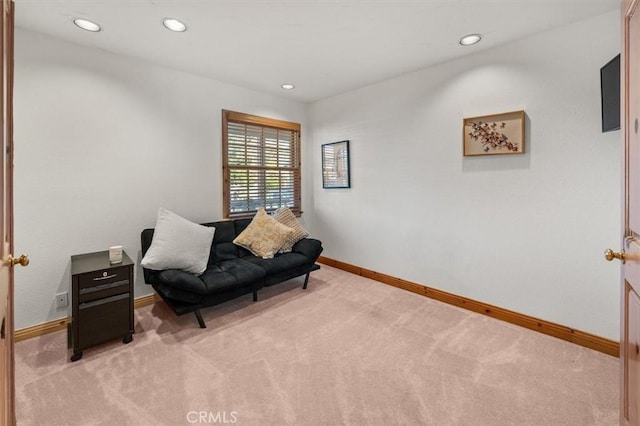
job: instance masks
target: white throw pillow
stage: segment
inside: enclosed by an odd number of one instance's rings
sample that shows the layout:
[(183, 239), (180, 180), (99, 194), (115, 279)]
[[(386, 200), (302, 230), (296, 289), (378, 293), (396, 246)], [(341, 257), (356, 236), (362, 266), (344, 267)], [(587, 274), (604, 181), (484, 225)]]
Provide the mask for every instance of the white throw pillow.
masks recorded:
[(156, 270), (177, 269), (198, 275), (202, 274), (206, 270), (215, 231), (214, 227), (203, 226), (189, 221), (174, 213), (161, 207), (158, 211), (156, 224), (151, 245), (141, 262), (141, 266), (150, 269)]

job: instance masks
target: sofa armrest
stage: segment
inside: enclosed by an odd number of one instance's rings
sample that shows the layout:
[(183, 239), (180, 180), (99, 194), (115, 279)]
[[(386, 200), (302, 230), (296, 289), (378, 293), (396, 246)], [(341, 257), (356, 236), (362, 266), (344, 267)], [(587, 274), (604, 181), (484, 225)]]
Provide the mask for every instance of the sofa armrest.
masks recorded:
[(309, 260), (309, 264), (315, 263), (318, 258), (323, 250), (322, 244), (319, 240), (310, 238), (304, 238), (296, 243), (292, 248), (292, 252), (298, 253), (303, 255)]
[(172, 269), (160, 271), (157, 275), (156, 281), (170, 287), (186, 292), (202, 295), (205, 293), (205, 285), (201, 279), (194, 275), (180, 270)]
[[(150, 246), (153, 238), (154, 230), (150, 228), (148, 229), (144, 229), (141, 233), (141, 248), (143, 259)], [(153, 284), (157, 277), (157, 274), (159, 271), (150, 270), (150, 269), (143, 268), (143, 273), (144, 279), (146, 284)]]

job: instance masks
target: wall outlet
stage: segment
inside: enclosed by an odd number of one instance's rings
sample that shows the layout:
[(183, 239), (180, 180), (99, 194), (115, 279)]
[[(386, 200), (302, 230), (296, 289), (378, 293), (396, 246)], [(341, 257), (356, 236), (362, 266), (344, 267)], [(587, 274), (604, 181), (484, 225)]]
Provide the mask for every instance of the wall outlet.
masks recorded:
[(60, 308), (68, 306), (68, 292), (63, 292), (65, 293), (60, 293), (55, 295), (55, 299), (56, 307)]

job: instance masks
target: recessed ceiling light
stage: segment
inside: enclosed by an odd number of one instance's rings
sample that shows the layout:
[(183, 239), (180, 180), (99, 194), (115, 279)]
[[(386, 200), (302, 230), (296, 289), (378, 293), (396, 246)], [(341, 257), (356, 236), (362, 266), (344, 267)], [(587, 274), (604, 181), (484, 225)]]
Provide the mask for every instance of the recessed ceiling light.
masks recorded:
[(294, 84), (286, 83), (281, 85), (281, 88), (287, 90), (291, 90), (295, 88), (295, 86)]
[(163, 25), (168, 29), (175, 32), (182, 32), (186, 31), (187, 28), (185, 24), (177, 19), (173, 18), (164, 18), (163, 21)]
[(87, 31), (93, 32), (97, 32), (101, 31), (101, 29), (100, 25), (99, 25), (94, 22), (84, 19), (79, 18), (75, 18), (73, 21), (74, 24), (80, 28)]
[(480, 34), (471, 34), (463, 37), (459, 40), (459, 44), (465, 46), (473, 45), (476, 44), (481, 41), (482, 37)]

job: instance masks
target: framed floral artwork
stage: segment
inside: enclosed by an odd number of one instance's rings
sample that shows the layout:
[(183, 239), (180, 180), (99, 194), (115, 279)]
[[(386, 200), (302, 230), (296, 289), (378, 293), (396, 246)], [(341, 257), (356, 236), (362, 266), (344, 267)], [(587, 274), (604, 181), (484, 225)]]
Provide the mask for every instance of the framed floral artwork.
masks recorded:
[(463, 119), (463, 152), (464, 156), (518, 154), (525, 153), (525, 112), (523, 110), (498, 114), (466, 118)]
[(327, 189), (334, 188), (350, 188), (350, 173), (349, 168), (350, 164), (349, 157), (349, 141), (346, 140), (338, 142), (322, 144), (322, 174), (323, 188)]

